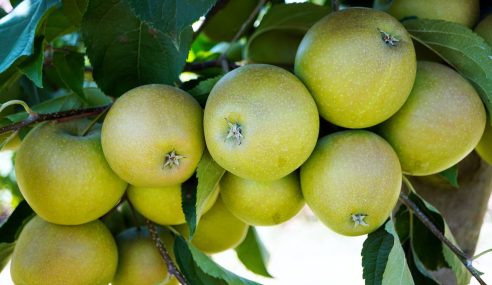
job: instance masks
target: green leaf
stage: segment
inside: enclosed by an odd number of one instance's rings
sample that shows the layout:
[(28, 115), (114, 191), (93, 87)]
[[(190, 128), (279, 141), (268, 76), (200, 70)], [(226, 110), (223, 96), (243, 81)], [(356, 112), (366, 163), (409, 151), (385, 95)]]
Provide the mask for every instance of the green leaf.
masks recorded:
[(453, 187), (458, 188), (459, 188), (458, 179), (458, 166), (456, 165), (453, 166), (439, 173), (439, 175), (452, 185)]
[(37, 87), (41, 88), (43, 87), (42, 72), (44, 60), (44, 50), (46, 43), (43, 38), (37, 38), (35, 45), (35, 50), (34, 54), (28, 57), (27, 59), (20, 63), (18, 67), (20, 71), (30, 79)]
[(413, 279), (415, 284), (422, 285), (440, 285), (432, 276), (429, 271), (421, 262), (418, 258), (413, 252), (411, 247), (410, 242), (406, 242), (406, 243), (402, 245), (405, 250), (407, 254), (407, 263), (412, 274)]
[(190, 90), (187, 91), (201, 104), (199, 105), (205, 106), (208, 96), (213, 87), (220, 79), (224, 75), (218, 75), (218, 76), (206, 79), (201, 81), (194, 87)]
[(181, 33), (179, 45), (175, 45), (163, 32), (150, 26), (136, 17), (125, 0), (116, 1), (94, 0), (90, 2), (82, 22), (82, 29), (84, 41), (87, 47), (87, 54), (93, 67), (93, 76), (99, 87), (107, 94), (111, 96), (118, 96), (130, 89), (141, 85), (153, 83), (172, 84), (176, 81), (184, 66), (191, 42), (193, 33), (191, 27), (185, 28)]
[(20, 232), (24, 226), (34, 213), (32, 209), (29, 206), (26, 201), (22, 201), (15, 209), (13, 213), (9, 217), (0, 227), (0, 272), (7, 263), (14, 248), (15, 242)]
[(151, 27), (160, 31), (172, 41), (177, 49), (180, 49), (181, 35), (185, 29), (207, 13), (217, 0), (165, 0), (161, 1), (143, 0), (127, 0), (130, 6), (139, 19), (143, 21)]
[(189, 283), (195, 285), (224, 285), (228, 284), (222, 280), (208, 275), (204, 272), (200, 268), (195, 262), (189, 248), (188, 249), (188, 244), (183, 238), (178, 236), (175, 241), (174, 246), (174, 251), (177, 263)]
[(261, 241), (257, 233), (255, 227), (249, 227), (247, 235), (245, 239), (240, 245), (235, 248), (236, 253), (240, 261), (251, 271), (257, 274), (267, 277), (272, 277), (268, 270), (266, 265), (269, 259), (269, 254), (264, 246)]
[(0, 54), (4, 55), (0, 65), (0, 73), (4, 71), (18, 59), (23, 56), (28, 56), (34, 53), (34, 49), (33, 45), (37, 27), (53, 9), (56, 5), (60, 4), (60, 0), (26, 0), (21, 3), (10, 13), (6, 16), (0, 19), (0, 42), (2, 43), (0, 46)]
[(64, 83), (68, 87), (72, 90), (84, 100), (85, 100), (84, 91), (83, 93), (82, 87), (84, 79), (84, 54), (73, 51), (69, 49), (65, 49), (62, 51), (58, 51), (54, 53), (53, 58), (53, 63), (57, 71), (59, 77)]
[[(293, 65), (297, 49), (304, 35), (310, 27), (320, 19), (330, 13), (330, 8), (326, 6), (321, 6), (310, 3), (293, 3), (291, 4), (283, 4), (273, 5), (263, 18), (260, 24), (247, 43), (245, 51), (246, 58), (254, 62), (258, 62), (287, 65)], [(272, 46), (280, 46), (283, 48), (272, 48)]]
[(60, 7), (50, 14), (46, 21), (44, 32), (47, 41), (50, 42), (63, 35), (71, 33), (76, 31), (77, 29), (70, 21), (65, 14), (62, 7)]
[(63, 6), (62, 8), (65, 15), (67, 19), (71, 22), (73, 26), (78, 27), (81, 25), (82, 19), (87, 9), (89, 2), (89, 0), (62, 0)]
[(186, 223), (188, 227), (189, 233), (189, 239), (191, 240), (195, 232), (197, 224), (197, 212), (196, 208), (197, 200), (197, 189), (198, 181), (195, 177), (191, 177), (191, 178), (184, 182), (181, 187), (182, 189), (182, 210), (185, 215)]
[(406, 263), (405, 255), (392, 221), (390, 219), (385, 225), (369, 235), (363, 245), (362, 254), (363, 276), (365, 280), (365, 284), (377, 285), (381, 284), (393, 285), (414, 284), (410, 271)]
[(205, 150), (199, 163), (197, 167), (197, 177), (198, 181), (196, 199), (196, 212), (201, 213), (203, 207), (206, 203), (208, 199), (212, 196), (225, 172), (223, 168), (215, 162), (207, 150)]
[(413, 39), (421, 43), (436, 53), (452, 66), (463, 76), (471, 82), (480, 95), (489, 113), (492, 113), (492, 48), (483, 39), (468, 28), (459, 24), (440, 20), (418, 19), (404, 21), (404, 25), (411, 35)]
[[(238, 276), (222, 267), (214, 262), (211, 258), (197, 249), (191, 243), (186, 241), (180, 237), (177, 237), (175, 244), (175, 252), (179, 251), (179, 256), (186, 248), (190, 252), (193, 260), (196, 265), (195, 269), (197, 268), (208, 275), (214, 278), (225, 281), (227, 285), (259, 285), (258, 283), (248, 280)], [(184, 268), (180, 266), (181, 270)], [(210, 283), (204, 283), (208, 285)]]

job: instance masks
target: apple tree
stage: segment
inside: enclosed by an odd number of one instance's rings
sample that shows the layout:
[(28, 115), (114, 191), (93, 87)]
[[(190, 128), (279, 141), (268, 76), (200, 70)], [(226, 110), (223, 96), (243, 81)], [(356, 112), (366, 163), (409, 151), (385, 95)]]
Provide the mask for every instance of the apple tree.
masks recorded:
[(472, 278), (486, 285), (474, 263), (475, 249), (492, 188), (492, 7), (490, 1), (424, 0), (327, 1), (235, 0), (14, 0), (0, 2), (0, 149), (13, 151), (14, 170), (0, 177), (0, 182), (12, 198), (10, 203), (0, 202), (0, 270), (11, 260), (11, 275), (15, 284), (256, 284), (216, 264), (210, 255), (227, 250), (235, 250), (240, 261), (252, 272), (269, 278), (267, 252), (254, 227), (285, 223), (307, 205), (324, 225), (345, 236), (367, 235), (361, 254), (365, 284), (468, 284)]

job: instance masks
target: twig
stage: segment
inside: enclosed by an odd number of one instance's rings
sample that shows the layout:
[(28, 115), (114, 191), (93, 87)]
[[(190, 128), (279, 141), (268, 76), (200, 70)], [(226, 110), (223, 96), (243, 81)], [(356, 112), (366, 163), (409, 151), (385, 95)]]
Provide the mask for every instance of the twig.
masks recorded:
[(167, 250), (164, 246), (162, 241), (159, 237), (155, 224), (149, 220), (146, 220), (146, 222), (150, 235), (165, 262), (166, 262), (169, 274), (175, 276), (176, 278), (180, 283), (184, 285), (188, 285), (189, 283), (176, 266), (169, 255), (168, 251)]
[(255, 19), (258, 14), (259, 13), (266, 2), (266, 0), (260, 0), (255, 8), (251, 13), (248, 18), (242, 25), (241, 27), (230, 42), (230, 44), (228, 47), (221, 55), (217, 60), (221, 65), (222, 66), (224, 71), (227, 72), (229, 71), (228, 64), (223, 63), (226, 59), (227, 54), (231, 48), (233, 43), (240, 39), (240, 38), (244, 33), (246, 30)]
[(340, 9), (339, 4), (340, 4), (338, 0), (331, 0), (331, 4), (332, 12), (336, 12), (339, 11), (339, 7)]
[(399, 198), (400, 202), (407, 206), (420, 221), (441, 241), (448, 246), (453, 253), (457, 256), (467, 269), (481, 285), (488, 285), (481, 279), (479, 271), (474, 268), (472, 264), (472, 260), (459, 248), (455, 245), (448, 239), (439, 230), (432, 222), (420, 209), (407, 195), (401, 192)]
[(92, 128), (103, 115), (109, 110), (110, 106), (106, 106), (108, 107), (103, 111), (98, 114), (97, 115), (85, 128), (81, 133), (81, 136), (85, 136)]
[(2, 134), (14, 130), (18, 130), (26, 126), (36, 123), (46, 121), (56, 120), (61, 121), (65, 121), (92, 116), (103, 112), (111, 106), (111, 104), (105, 106), (80, 109), (70, 110), (52, 113), (48, 113), (44, 114), (34, 113), (30, 115), (24, 120), (20, 122), (11, 124), (0, 128), (0, 134)]
[[(195, 71), (202, 70), (207, 68), (216, 67), (222, 67), (222, 63), (217, 58), (216, 60), (212, 60), (200, 62), (187, 63), (184, 69), (187, 71)], [(221, 61), (226, 63), (228, 64), (228, 68), (230, 69), (234, 69), (238, 67), (238, 65), (237, 64), (226, 59)]]
[(491, 253), (492, 251), (492, 249), (487, 249), (489, 250), (486, 250), (476, 255), (471, 259), (474, 260), (488, 253)]
[(205, 17), (205, 19), (204, 21), (197, 30), (197, 31), (194, 32), (193, 37), (193, 41), (197, 38), (204, 28), (209, 20), (219, 11), (225, 7), (230, 0), (219, 0), (209, 11)]

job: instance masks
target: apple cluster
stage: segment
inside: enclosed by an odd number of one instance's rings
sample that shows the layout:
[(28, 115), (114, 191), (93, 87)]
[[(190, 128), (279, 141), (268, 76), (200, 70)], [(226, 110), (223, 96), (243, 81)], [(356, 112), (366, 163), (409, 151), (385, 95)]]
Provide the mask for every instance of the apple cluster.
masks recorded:
[[(352, 236), (370, 233), (383, 224), (396, 204), (401, 188), (403, 174), (420, 176), (438, 173), (456, 164), (477, 146), (485, 129), (486, 113), (480, 98), (470, 83), (450, 67), (436, 62), (417, 61), (412, 40), (400, 22), (386, 13), (370, 9), (354, 8), (330, 14), (318, 22), (306, 34), (299, 47), (295, 62), (295, 75), (279, 67), (262, 64), (248, 64), (228, 73), (212, 88), (204, 110), (191, 95), (175, 87), (155, 84), (134, 88), (117, 99), (107, 114), (102, 125), (84, 120), (40, 123), (26, 136), (16, 156), (15, 169), (20, 190), (37, 215), (27, 225), (19, 237), (13, 256), (11, 271), (15, 284), (143, 284), (139, 277), (144, 272), (149, 285), (165, 279), (171, 283), (166, 267), (144, 230), (129, 229), (114, 239), (104, 224), (97, 220), (116, 206), (125, 194), (132, 206), (144, 217), (160, 225), (172, 226), (185, 237), (188, 233), (182, 208), (181, 185), (194, 175), (202, 157), (206, 151), (226, 172), (199, 211), (201, 218), (192, 242), (199, 249), (210, 254), (233, 248), (245, 238), (249, 226), (267, 226), (280, 224), (294, 217), (306, 203), (322, 222), (337, 233)], [(162, 232), (162, 238), (172, 244), (170, 233)]]

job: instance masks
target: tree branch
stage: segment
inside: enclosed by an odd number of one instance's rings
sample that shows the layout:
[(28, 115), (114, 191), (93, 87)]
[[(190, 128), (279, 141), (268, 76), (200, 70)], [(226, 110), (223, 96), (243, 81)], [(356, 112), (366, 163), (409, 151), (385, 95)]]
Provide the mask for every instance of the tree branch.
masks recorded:
[(176, 266), (172, 260), (168, 252), (158, 234), (157, 229), (154, 223), (147, 219), (146, 222), (150, 235), (161, 255), (163, 259), (166, 263), (169, 274), (175, 276), (178, 281), (184, 285), (188, 285), (189, 283)]
[(331, 6), (332, 12), (336, 12), (339, 11), (339, 0), (331, 0)]
[[(413, 213), (438, 239), (448, 246), (453, 253), (457, 256), (467, 269), (481, 285), (486, 285), (486, 283), (481, 279), (480, 274), (472, 265), (472, 261), (460, 248), (455, 245), (448, 239), (439, 230), (432, 222), (420, 209), (407, 195), (401, 192), (399, 198), (400, 202), (410, 209)], [(404, 178), (404, 182), (408, 185), (409, 181)]]
[(6, 133), (10, 131), (15, 131), (32, 124), (45, 121), (49, 121), (53, 120), (64, 121), (87, 117), (99, 114), (110, 108), (111, 104), (109, 104), (104, 106), (81, 109), (70, 110), (52, 113), (41, 114), (37, 113), (30, 114), (29, 117), (22, 121), (17, 123), (10, 124), (0, 128), (0, 134)]
[(204, 28), (209, 20), (219, 11), (225, 7), (230, 1), (231, 0), (220, 0), (216, 2), (216, 3), (209, 11), (205, 17), (205, 19), (199, 28), (194, 32), (193, 37), (193, 41), (197, 38)]

